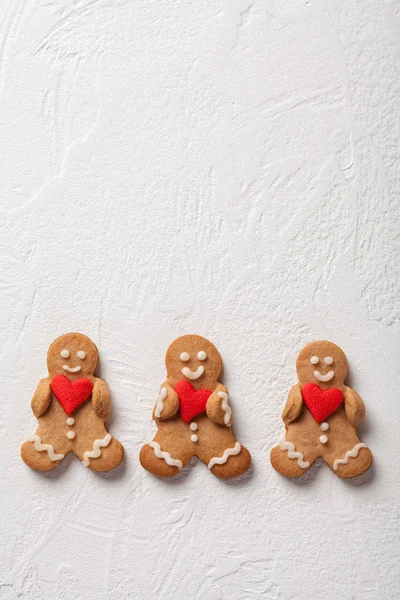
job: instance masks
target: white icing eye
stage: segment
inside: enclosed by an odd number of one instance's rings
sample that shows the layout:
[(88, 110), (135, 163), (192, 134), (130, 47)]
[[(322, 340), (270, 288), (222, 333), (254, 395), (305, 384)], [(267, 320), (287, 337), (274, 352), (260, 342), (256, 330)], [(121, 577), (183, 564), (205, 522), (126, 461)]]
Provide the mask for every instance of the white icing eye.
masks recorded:
[(325, 357), (324, 361), (327, 365), (331, 365), (333, 362), (333, 358), (329, 356), (327, 357)]
[(312, 356), (310, 360), (310, 362), (314, 365), (318, 364), (319, 360), (320, 359), (316, 356)]
[(197, 358), (202, 361), (204, 361), (207, 357), (207, 355), (205, 351), (199, 351), (197, 355)]
[(77, 356), (78, 358), (83, 360), (86, 356), (86, 353), (83, 351), (81, 350), (77, 352)]
[(182, 352), (180, 355), (180, 360), (184, 362), (185, 362), (189, 361), (190, 357), (189, 353), (187, 352)]
[(63, 349), (60, 353), (61, 357), (66, 358), (68, 358), (70, 356), (70, 352), (66, 349)]

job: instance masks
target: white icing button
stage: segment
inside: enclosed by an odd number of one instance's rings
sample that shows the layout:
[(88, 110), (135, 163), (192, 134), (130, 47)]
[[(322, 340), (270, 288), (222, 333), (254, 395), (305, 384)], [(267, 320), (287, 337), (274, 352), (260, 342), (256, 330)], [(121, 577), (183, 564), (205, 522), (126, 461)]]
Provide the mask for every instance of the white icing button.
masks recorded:
[(329, 438), (325, 435), (321, 435), (319, 439), (319, 441), (323, 444), (327, 443), (328, 439)]
[(327, 431), (329, 428), (329, 424), (326, 422), (322, 422), (320, 425), (321, 430), (323, 431)]
[(182, 352), (180, 355), (180, 360), (185, 362), (189, 361), (190, 357), (189, 353), (187, 352)]
[(198, 440), (198, 436), (195, 434), (194, 433), (191, 437), (191, 441), (193, 442), (197, 442)]
[(75, 438), (75, 434), (76, 435), (74, 431), (68, 431), (66, 435), (67, 438), (71, 440)]
[(69, 416), (66, 420), (66, 424), (70, 426), (72, 426), (74, 424), (75, 420), (74, 418), (70, 417)]
[(190, 428), (192, 431), (196, 431), (198, 428), (198, 427), (197, 423), (193, 422), (190, 424)]

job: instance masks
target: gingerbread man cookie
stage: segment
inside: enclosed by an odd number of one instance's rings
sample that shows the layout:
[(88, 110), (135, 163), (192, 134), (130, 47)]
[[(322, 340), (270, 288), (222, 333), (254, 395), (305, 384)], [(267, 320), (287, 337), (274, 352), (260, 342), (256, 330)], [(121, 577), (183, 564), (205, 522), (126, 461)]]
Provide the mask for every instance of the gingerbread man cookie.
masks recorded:
[(47, 356), (48, 377), (40, 381), (31, 403), (33, 413), (38, 420), (38, 427), (35, 434), (30, 436), (21, 449), (21, 455), (25, 463), (34, 469), (41, 471), (52, 471), (64, 458), (71, 451), (82, 461), (83, 465), (94, 471), (107, 471), (116, 467), (121, 463), (124, 453), (122, 445), (106, 431), (104, 423), (110, 411), (110, 396), (107, 382), (93, 375), (98, 361), (98, 349), (88, 337), (78, 333), (70, 333), (57, 338), (49, 348)]
[(155, 475), (166, 477), (175, 475), (196, 455), (209, 469), (217, 477), (225, 479), (235, 477), (245, 472), (250, 466), (251, 458), (248, 450), (235, 439), (231, 425), (231, 412), (227, 388), (218, 381), (222, 366), (221, 357), (213, 344), (203, 337), (196, 335), (185, 335), (175, 340), (169, 347), (166, 354), (167, 380), (161, 385), (153, 413), (158, 429), (153, 441), (143, 447), (140, 454), (140, 461), (143, 467)]
[(343, 478), (351, 478), (362, 474), (370, 467), (372, 460), (371, 450), (357, 438), (356, 429), (365, 415), (364, 404), (357, 392), (344, 384), (348, 371), (348, 364), (344, 352), (336, 345), (328, 341), (317, 341), (309, 344), (303, 348), (298, 357), (296, 365), (299, 381), (290, 391), (282, 416), (286, 429), (285, 441), (271, 451), (271, 465), (280, 473), (289, 477), (297, 477), (303, 474), (314, 462), (317, 458), (322, 457), (335, 474)]

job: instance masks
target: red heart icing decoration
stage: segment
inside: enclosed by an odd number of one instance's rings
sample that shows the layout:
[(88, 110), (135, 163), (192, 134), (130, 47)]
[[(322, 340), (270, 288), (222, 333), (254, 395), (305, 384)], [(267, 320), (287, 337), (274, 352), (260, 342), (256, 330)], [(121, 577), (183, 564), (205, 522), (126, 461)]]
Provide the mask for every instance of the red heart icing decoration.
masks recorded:
[(195, 390), (189, 382), (185, 380), (181, 380), (176, 383), (175, 388), (174, 388), (178, 395), (180, 406), (180, 411), (183, 422), (188, 422), (197, 415), (206, 411), (206, 404), (208, 399), (212, 393), (212, 390), (204, 389)]
[(66, 414), (70, 415), (84, 402), (89, 398), (92, 392), (92, 383), (88, 379), (82, 378), (72, 383), (65, 375), (57, 375), (52, 379), (51, 386), (53, 393), (62, 406)]
[(306, 405), (315, 420), (319, 423), (323, 421), (332, 413), (339, 408), (342, 403), (344, 398), (341, 390), (334, 388), (323, 390), (317, 385), (313, 383), (307, 383), (302, 389), (303, 398)]

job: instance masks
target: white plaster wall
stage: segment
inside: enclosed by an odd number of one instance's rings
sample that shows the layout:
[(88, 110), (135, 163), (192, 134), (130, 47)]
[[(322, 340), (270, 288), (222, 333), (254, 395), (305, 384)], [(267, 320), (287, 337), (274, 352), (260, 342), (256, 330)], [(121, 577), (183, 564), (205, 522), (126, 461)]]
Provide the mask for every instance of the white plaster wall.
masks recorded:
[[(398, 0), (3, 0), (1, 7), (0, 64), (1, 395), (0, 600), (183, 600), (390, 600), (399, 598), (400, 557), (399, 530), (400, 476), (399, 441), (399, 171), (400, 15)], [(157, 480), (139, 467), (139, 447), (152, 436), (151, 410), (164, 373), (163, 352), (176, 335), (194, 331), (213, 339), (223, 356), (238, 437), (253, 453), (254, 465), (250, 479), (235, 484), (218, 481), (200, 463), (178, 482)], [(126, 445), (126, 464), (114, 474), (96, 476), (73, 458), (55, 475), (43, 476), (28, 469), (19, 458), (19, 445), (36, 427), (29, 403), (38, 380), (46, 374), (45, 358), (48, 345), (59, 333), (79, 330), (93, 338), (101, 350), (101, 372), (112, 390), (113, 414), (109, 429)], [(285, 480), (270, 467), (269, 451), (283, 436), (281, 413), (288, 390), (296, 380), (295, 357), (304, 343), (321, 337), (335, 341), (348, 353), (352, 384), (364, 398), (368, 412), (359, 434), (372, 447), (376, 463), (370, 474), (352, 483), (337, 479), (324, 464), (304, 483)]]

